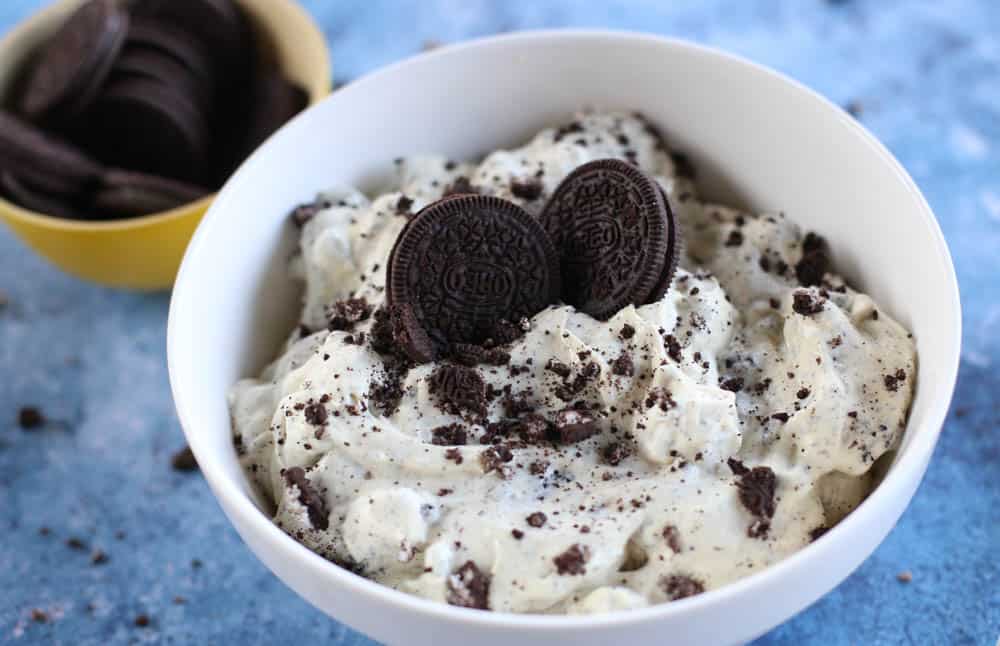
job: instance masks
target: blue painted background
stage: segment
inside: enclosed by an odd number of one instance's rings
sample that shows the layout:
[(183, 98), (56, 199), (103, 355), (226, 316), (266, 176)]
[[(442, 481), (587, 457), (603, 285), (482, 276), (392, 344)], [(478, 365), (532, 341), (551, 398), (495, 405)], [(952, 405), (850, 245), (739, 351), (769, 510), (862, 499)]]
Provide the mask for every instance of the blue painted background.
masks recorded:
[[(635, 29), (680, 36), (727, 49), (786, 72), (838, 102), (859, 107), (859, 117), (902, 161), (933, 204), (954, 255), (963, 292), (965, 343), (956, 398), (930, 470), (911, 507), (882, 547), (845, 583), (806, 612), (759, 640), (758, 645), (996, 644), (1000, 628), (1000, 217), (1000, 3), (989, 1), (842, 0), (619, 2), (519, 0), (306, 0), (330, 42), (338, 84), (420, 50), (425, 41), (446, 42), (528, 27), (585, 26)], [(164, 351), (168, 296), (118, 293), (80, 283), (48, 267), (5, 230), (0, 230), (0, 287), (8, 303), (0, 308), (0, 643), (27, 644), (236, 643), (243, 644), (318, 643), (352, 646), (373, 643), (328, 619), (285, 588), (242, 546), (198, 474), (172, 471), (169, 456), (185, 444), (169, 396)], [(53, 422), (41, 432), (27, 433), (16, 426), (17, 409), (27, 403), (40, 405)], [(44, 3), (40, 0), (0, 0), (0, 31), (4, 31)], [(107, 563), (91, 564), (94, 549), (108, 554)], [(47, 623), (30, 619), (35, 607), (49, 614)], [(909, 585), (895, 579), (905, 569), (914, 575)], [(66, 546), (72, 536), (86, 544), (82, 550)], [(148, 627), (134, 625), (138, 614), (149, 616)]]

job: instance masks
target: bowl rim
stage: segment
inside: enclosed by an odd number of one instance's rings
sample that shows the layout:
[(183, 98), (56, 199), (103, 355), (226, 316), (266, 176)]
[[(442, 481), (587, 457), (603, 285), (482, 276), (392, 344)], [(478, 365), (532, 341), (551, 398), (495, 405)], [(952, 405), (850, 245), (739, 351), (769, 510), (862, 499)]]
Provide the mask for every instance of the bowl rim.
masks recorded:
[[(203, 196), (170, 209), (124, 218), (99, 220), (76, 219), (46, 214), (17, 204), (0, 195), (0, 210), (6, 211), (10, 218), (33, 228), (74, 232), (98, 232), (123, 231), (157, 225), (186, 217), (193, 213), (205, 211), (220, 191), (213, 191)], [(323, 46), (325, 54), (320, 65), (313, 72), (315, 79), (307, 88), (308, 100), (307, 109), (321, 101), (330, 93), (332, 86), (332, 75), (329, 46), (321, 30), (312, 17), (297, 0), (268, 0), (272, 2), (280, 1), (297, 22), (306, 26)], [(61, 14), (69, 12), (75, 5), (82, 4), (83, 0), (62, 0), (42, 7), (17, 24), (0, 38), (0, 56), (27, 34), (38, 29)]]
[[(907, 421), (907, 432), (913, 437), (906, 450), (898, 455), (884, 479), (855, 510), (814, 542), (760, 571), (696, 596), (636, 609), (592, 615), (558, 615), (522, 614), (461, 608), (411, 595), (354, 574), (324, 559), (281, 530), (242, 490), (239, 483), (220, 473), (214, 458), (201, 461), (195, 418), (178, 384), (177, 366), (182, 360), (178, 296), (197, 283), (187, 260), (205, 244), (205, 226), (199, 226), (189, 245), (177, 277), (168, 320), (167, 358), (172, 391), (181, 425), (211, 487), (226, 515), (240, 519), (236, 525), (253, 527), (253, 532), (276, 557), (301, 561), (325, 581), (333, 581), (370, 603), (379, 602), (432, 618), (483, 628), (520, 628), (553, 633), (567, 629), (614, 628), (644, 623), (712, 606), (761, 591), (809, 559), (834, 558), (839, 548), (837, 537), (855, 533), (870, 525), (888, 499), (912, 496), (906, 490), (914, 472), (921, 478), (933, 451), (947, 415), (958, 374), (962, 333), (962, 318), (959, 289), (951, 254), (931, 207), (901, 164), (872, 133), (833, 102), (786, 74), (721, 49), (678, 38), (625, 30), (571, 28), (528, 30), (472, 39), (418, 54), (373, 71), (346, 86), (341, 92), (365, 92), (368, 86), (410, 64), (482, 47), (509, 46), (539, 40), (573, 41), (626, 39), (685, 49), (717, 60), (720, 64), (741, 66), (789, 85), (808, 96), (822, 111), (834, 111), (892, 172), (912, 197), (927, 228), (947, 271), (949, 302), (943, 305), (951, 310), (950, 338), (944, 338), (952, 357), (942, 368), (942, 380), (948, 392), (936, 392), (923, 424), (915, 428)], [(266, 143), (229, 179), (203, 221), (208, 221), (246, 169), (263, 155)], [(284, 127), (290, 128), (310, 110), (306, 110)], [(201, 449), (207, 459), (209, 449)]]

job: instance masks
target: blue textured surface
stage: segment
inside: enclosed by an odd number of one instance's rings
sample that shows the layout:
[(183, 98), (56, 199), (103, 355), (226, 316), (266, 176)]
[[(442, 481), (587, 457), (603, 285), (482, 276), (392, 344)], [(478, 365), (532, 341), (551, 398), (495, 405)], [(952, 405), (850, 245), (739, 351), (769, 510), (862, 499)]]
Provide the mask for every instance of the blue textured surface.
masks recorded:
[[(727, 49), (786, 72), (842, 104), (857, 102), (861, 120), (900, 158), (933, 204), (954, 255), (962, 288), (966, 324), (961, 372), (955, 402), (929, 472), (910, 508), (882, 547), (845, 583), (807, 611), (756, 642), (760, 646), (807, 644), (969, 644), (993, 646), (1000, 626), (1000, 285), (1000, 2), (789, 0), (781, 2), (590, 2), (423, 0), (313, 0), (305, 2), (330, 38), (338, 83), (418, 51), (426, 40), (446, 42), (518, 28), (568, 26), (627, 28), (680, 36)], [(30, 644), (223, 643), (321, 643), (351, 646), (373, 643), (326, 618), (284, 587), (248, 551), (230, 527), (200, 476), (171, 471), (170, 454), (184, 445), (169, 393), (164, 354), (168, 296), (117, 293), (77, 282), (48, 267), (5, 230), (0, 230), (0, 288), (9, 300), (0, 317), (0, 643)], [(17, 410), (26, 403), (39, 404), (54, 422), (31, 434), (16, 428)], [(44, 4), (40, 0), (1, 0), (0, 32)], [(110, 555), (105, 564), (90, 563), (95, 548)], [(149, 627), (136, 627), (133, 619), (142, 612), (151, 618)], [(46, 610), (48, 622), (32, 621), (32, 608)], [(70, 536), (87, 543), (83, 551), (65, 545)], [(912, 583), (898, 583), (896, 574), (912, 570)]]

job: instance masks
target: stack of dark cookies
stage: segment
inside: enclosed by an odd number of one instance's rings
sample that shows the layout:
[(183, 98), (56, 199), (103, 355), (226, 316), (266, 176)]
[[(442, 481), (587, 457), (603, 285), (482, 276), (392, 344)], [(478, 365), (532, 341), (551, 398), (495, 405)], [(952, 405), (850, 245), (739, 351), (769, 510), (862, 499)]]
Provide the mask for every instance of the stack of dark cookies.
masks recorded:
[(33, 56), (0, 116), (0, 191), (23, 207), (51, 215), (81, 219), (130, 217), (170, 209), (214, 191), (253, 149), (307, 104), (307, 93), (260, 60), (249, 21), (233, 0), (89, 0), (76, 10), (48, 42)]
[(639, 306), (660, 300), (670, 287), (681, 251), (681, 233), (666, 196), (655, 180), (633, 165), (617, 159), (603, 159), (580, 166), (556, 188), (537, 220), (514, 202), (476, 194), (451, 195), (425, 207), (410, 220), (397, 239), (386, 270), (388, 321), (396, 346), (413, 362), (483, 357), (520, 335), (531, 317), (552, 304), (563, 302), (604, 321), (628, 305)]

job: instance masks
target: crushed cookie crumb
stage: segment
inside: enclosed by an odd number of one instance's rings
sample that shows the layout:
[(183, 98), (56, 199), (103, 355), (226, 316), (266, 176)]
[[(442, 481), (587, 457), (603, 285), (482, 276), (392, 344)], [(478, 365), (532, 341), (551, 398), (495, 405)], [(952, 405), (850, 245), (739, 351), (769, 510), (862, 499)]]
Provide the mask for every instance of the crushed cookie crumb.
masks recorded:
[(589, 547), (574, 544), (565, 551), (553, 559), (558, 575), (582, 575), (586, 573), (585, 566), (589, 559), (590, 555)]
[(691, 577), (682, 575), (673, 575), (661, 578), (660, 587), (666, 596), (670, 601), (674, 601), (696, 595), (704, 592), (704, 584), (697, 580)]
[(488, 606), (490, 582), (490, 576), (482, 572), (476, 564), (470, 560), (465, 563), (447, 579), (447, 593), (446, 600), (449, 604), (462, 607), (486, 610)]

